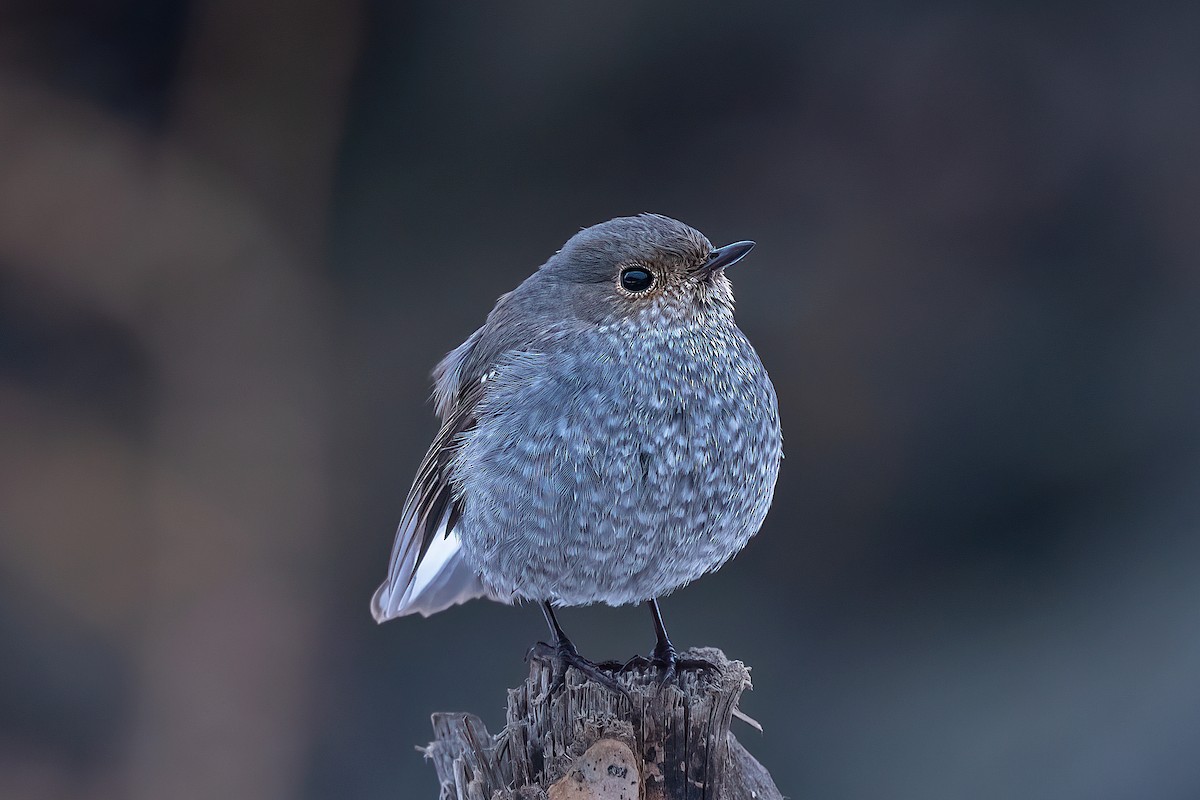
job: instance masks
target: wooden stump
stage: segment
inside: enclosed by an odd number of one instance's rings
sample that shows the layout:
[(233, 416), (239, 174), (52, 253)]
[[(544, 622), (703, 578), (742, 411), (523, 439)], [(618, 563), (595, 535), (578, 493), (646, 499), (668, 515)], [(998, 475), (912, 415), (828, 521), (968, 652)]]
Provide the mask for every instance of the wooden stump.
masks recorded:
[(438, 713), (433, 716), (435, 740), (424, 752), (434, 762), (441, 786), (440, 800), (783, 800), (766, 770), (739, 743), (728, 729), (740, 695), (750, 685), (749, 672), (741, 662), (727, 660), (720, 650), (708, 648), (687, 651), (681, 657), (704, 659), (718, 666), (716, 672), (686, 672), (677, 683), (660, 688), (655, 670), (635, 670), (618, 677), (629, 698), (588, 680), (572, 669), (567, 672), (567, 686), (552, 697), (545, 696), (553, 675), (551, 662), (532, 658), (529, 678), (521, 687), (509, 690), (507, 724), (499, 734), (491, 736), (479, 718), (469, 713)]

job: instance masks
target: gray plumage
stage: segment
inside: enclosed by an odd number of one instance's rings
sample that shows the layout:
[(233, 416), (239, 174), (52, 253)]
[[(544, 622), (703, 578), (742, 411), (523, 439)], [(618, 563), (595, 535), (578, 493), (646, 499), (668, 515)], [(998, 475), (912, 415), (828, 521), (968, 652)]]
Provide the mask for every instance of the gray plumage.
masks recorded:
[[(372, 610), (378, 622), (409, 613), (429, 614), (481, 595), (505, 602), (526, 599), (561, 605), (636, 603), (663, 595), (722, 565), (759, 530), (770, 504), (782, 452), (776, 395), (757, 354), (734, 322), (732, 289), (723, 268), (749, 250), (750, 242), (716, 251), (702, 234), (671, 218), (648, 214), (609, 221), (583, 230), (515, 290), (501, 297), (484, 324), (435, 368), (435, 403), (444, 424), (420, 467), (402, 514), (388, 577), (373, 597)], [(637, 269), (650, 274), (651, 286), (641, 291)]]

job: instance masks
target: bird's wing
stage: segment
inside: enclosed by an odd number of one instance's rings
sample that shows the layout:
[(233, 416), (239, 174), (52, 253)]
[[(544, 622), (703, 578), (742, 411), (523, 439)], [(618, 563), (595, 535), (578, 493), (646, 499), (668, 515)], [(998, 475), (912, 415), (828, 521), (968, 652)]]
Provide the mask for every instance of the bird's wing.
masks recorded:
[(523, 313), (517, 291), (501, 296), (486, 323), (436, 366), (434, 400), (443, 425), (421, 464), (407, 498), (393, 548), (388, 577), (372, 598), (372, 613), (378, 622), (411, 613), (431, 614), (458, 603), (489, 594), (462, 557), (457, 527), (463, 513), (462, 498), (456, 498), (450, 475), (451, 462), (463, 438), (475, 427), (480, 404), (499, 384), (510, 390), (529, 379), (541, 361), (540, 347), (561, 337), (560, 326), (540, 324)]
[(483, 585), (462, 559), (456, 528), (462, 513), (461, 500), (455, 497), (447, 469), (462, 436), (476, 425), (475, 411), (483, 394), (484, 381), (478, 380), (464, 387), (421, 463), (405, 503), (392, 552), (388, 576), (372, 598), (372, 612), (377, 622), (412, 613), (420, 613), (427, 616), (455, 604), (486, 595)]

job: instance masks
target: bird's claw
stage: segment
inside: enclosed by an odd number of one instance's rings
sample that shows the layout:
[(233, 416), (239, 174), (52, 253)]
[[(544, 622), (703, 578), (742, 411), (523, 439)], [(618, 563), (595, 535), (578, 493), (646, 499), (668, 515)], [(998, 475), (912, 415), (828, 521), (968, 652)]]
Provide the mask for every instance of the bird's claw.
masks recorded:
[(643, 669), (654, 665), (650, 659), (640, 655), (635, 655), (619, 667), (619, 672), (623, 674), (636, 669)]
[(665, 647), (657, 646), (649, 659), (635, 657), (631, 662), (638, 659), (647, 664), (656, 668), (660, 671), (658, 681), (661, 687), (671, 683), (687, 671), (704, 672), (719, 672), (719, 667), (715, 664), (704, 659), (679, 657), (673, 646), (668, 643)]
[(658, 671), (658, 682), (662, 687), (688, 672), (719, 672), (719, 666), (704, 659), (679, 657), (673, 647), (656, 648), (650, 657), (636, 655), (623, 663), (616, 661), (606, 661), (596, 666), (619, 675), (640, 669), (654, 669)]
[(572, 667), (590, 680), (603, 686), (629, 699), (629, 693), (612, 675), (605, 671), (605, 665), (599, 665), (580, 656), (572, 643), (565, 639), (554, 645), (539, 641), (531, 647), (526, 656), (526, 660), (532, 658), (551, 661), (553, 669), (553, 676), (544, 696), (546, 699), (565, 688), (567, 670)]

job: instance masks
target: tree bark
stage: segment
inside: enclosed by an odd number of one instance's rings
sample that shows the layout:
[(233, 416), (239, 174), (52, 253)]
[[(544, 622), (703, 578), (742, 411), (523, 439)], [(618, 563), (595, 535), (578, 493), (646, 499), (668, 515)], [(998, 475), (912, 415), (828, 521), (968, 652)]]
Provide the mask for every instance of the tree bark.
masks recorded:
[(720, 650), (705, 647), (682, 654), (682, 658), (705, 659), (717, 667), (711, 671), (685, 671), (680, 679), (660, 688), (657, 670), (633, 670), (617, 676), (628, 698), (569, 669), (565, 688), (547, 697), (553, 673), (551, 662), (533, 657), (527, 682), (508, 693), (507, 725), (493, 737), (478, 717), (468, 713), (438, 713), (433, 716), (435, 740), (425, 751), (438, 773), (441, 800), (783, 800), (766, 770), (738, 742), (729, 729), (741, 693), (750, 686), (749, 670), (739, 661), (729, 661)]

